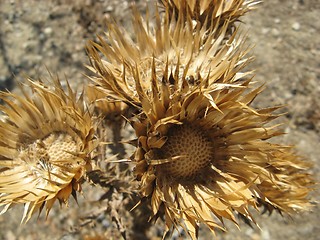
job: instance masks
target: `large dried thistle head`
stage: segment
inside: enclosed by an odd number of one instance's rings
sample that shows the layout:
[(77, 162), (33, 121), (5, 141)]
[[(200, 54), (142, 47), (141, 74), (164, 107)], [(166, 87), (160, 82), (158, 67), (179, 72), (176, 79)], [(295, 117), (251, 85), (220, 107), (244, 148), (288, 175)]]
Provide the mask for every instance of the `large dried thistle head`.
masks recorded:
[[(92, 43), (88, 48), (93, 70), (98, 74), (92, 80), (114, 99), (124, 101), (138, 108), (141, 113), (131, 120), (137, 136), (138, 145), (132, 158), (136, 166), (135, 171), (141, 196), (149, 202), (152, 209), (151, 218), (165, 217), (166, 232), (178, 226), (182, 226), (192, 239), (197, 238), (199, 223), (205, 224), (214, 233), (216, 228), (224, 229), (224, 218), (238, 224), (234, 215), (238, 214), (247, 220), (256, 223), (249, 211), (262, 205), (270, 211), (274, 209), (286, 213), (308, 209), (310, 205), (307, 197), (312, 183), (311, 177), (305, 171), (311, 166), (294, 154), (291, 147), (273, 143), (269, 139), (282, 134), (278, 126), (271, 125), (270, 121), (278, 116), (272, 113), (280, 107), (255, 109), (250, 105), (256, 96), (262, 91), (262, 87), (253, 88), (251, 79), (243, 69), (249, 62), (243, 36), (236, 36), (237, 30), (225, 40), (227, 24), (221, 28), (211, 25), (209, 29), (205, 27), (193, 28), (190, 12), (179, 12), (179, 15), (188, 14), (184, 17), (170, 18), (166, 12), (163, 21), (156, 10), (156, 23), (154, 29), (136, 13), (133, 24), (135, 31), (133, 38), (116, 26), (110, 24), (106, 42), (101, 38), (100, 44)], [(105, 55), (103, 60), (99, 53)]]
[[(255, 222), (251, 214), (251, 208), (258, 209), (261, 205), (271, 212), (275, 210), (289, 214), (297, 211), (309, 209), (310, 205), (307, 197), (312, 183), (310, 176), (305, 171), (311, 166), (294, 154), (291, 147), (268, 142), (268, 139), (283, 134), (275, 125), (265, 126), (268, 122), (276, 117), (272, 112), (278, 108), (256, 109), (250, 107), (250, 102), (261, 92), (260, 88), (244, 93), (248, 88), (247, 82), (241, 85), (223, 89), (199, 89), (193, 92), (187, 92), (176, 90), (169, 90), (175, 85), (166, 84), (154, 91), (154, 95), (141, 96), (147, 104), (143, 105), (144, 118), (142, 115), (132, 123), (139, 141), (133, 159), (136, 164), (135, 174), (140, 182), (140, 193), (150, 201), (152, 208), (152, 217), (157, 218), (164, 215), (166, 224), (168, 230), (181, 225), (193, 240), (197, 237), (199, 223), (205, 223), (214, 234), (216, 228), (225, 230), (224, 219), (228, 219), (238, 225), (235, 215), (239, 214), (248, 221)], [(170, 92), (167, 96), (162, 92), (165, 87)]]
[(94, 134), (95, 128), (89, 111), (83, 101), (83, 95), (79, 97), (67, 86), (69, 92), (65, 93), (58, 79), (51, 81), (52, 88), (40, 82), (28, 80), (28, 86), (21, 87), (22, 95), (9, 92), (2, 92), (0, 98), (5, 104), (0, 108), (4, 116), (0, 123), (0, 204), (3, 208), (2, 214), (15, 204), (24, 204), (24, 211), (22, 221), (28, 221), (35, 212), (45, 207), (47, 215), (56, 200), (66, 204), (70, 195), (76, 196), (76, 192), (81, 190), (81, 182), (87, 170), (91, 170), (91, 153), (96, 144)]

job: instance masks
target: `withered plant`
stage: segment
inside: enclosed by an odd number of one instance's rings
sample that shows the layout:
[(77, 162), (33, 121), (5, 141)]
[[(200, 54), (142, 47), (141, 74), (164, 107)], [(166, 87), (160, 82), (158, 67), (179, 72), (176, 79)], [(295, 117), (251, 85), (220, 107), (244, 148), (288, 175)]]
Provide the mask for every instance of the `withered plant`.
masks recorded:
[[(6, 212), (14, 204), (24, 204), (24, 210), (22, 221), (28, 221), (36, 211), (40, 211), (45, 207), (47, 216), (56, 199), (66, 204), (70, 195), (76, 197), (76, 192), (81, 190), (81, 183), (86, 172), (91, 170), (91, 154), (96, 146), (94, 134), (96, 130), (90, 114), (83, 101), (83, 94), (78, 98), (68, 85), (68, 93), (65, 93), (58, 79), (54, 79), (50, 82), (53, 86), (46, 85), (41, 82), (29, 80), (26, 87), (21, 85), (22, 95), (7, 92), (2, 92), (0, 96), (5, 105), (0, 108), (4, 115), (0, 125), (1, 140), (0, 145), (0, 206), (4, 206), (2, 213)], [(27, 93), (31, 90), (32, 94)]]
[[(84, 178), (106, 191), (99, 200), (107, 205), (105, 213), (113, 220), (124, 238), (146, 238), (153, 223), (157, 221), (164, 223), (163, 236), (168, 236), (176, 229), (182, 228), (191, 239), (197, 239), (200, 224), (207, 226), (214, 235), (217, 229), (226, 230), (224, 221), (228, 220), (239, 226), (236, 214), (247, 222), (257, 224), (251, 213), (263, 207), (270, 212), (276, 211), (289, 214), (309, 209), (311, 205), (308, 195), (313, 185), (312, 177), (308, 173), (311, 164), (296, 155), (293, 147), (275, 143), (273, 138), (283, 134), (280, 126), (271, 122), (280, 115), (276, 113), (280, 106), (258, 109), (251, 106), (254, 100), (264, 89), (253, 82), (252, 71), (245, 70), (252, 59), (249, 46), (238, 22), (240, 17), (255, 6), (259, 1), (231, 0), (194, 1), (178, 0), (160, 0), (160, 7), (155, 7), (154, 16), (142, 16), (137, 10), (133, 10), (133, 34), (112, 22), (108, 22), (108, 31), (105, 36), (99, 36), (99, 42), (88, 42), (87, 49), (92, 74), (85, 92), (78, 99), (69, 87), (68, 94), (63, 91), (58, 81), (54, 81), (54, 89), (50, 88), (41, 83), (30, 81), (29, 86), (34, 92), (34, 97), (27, 94), (20, 96), (10, 93), (2, 93), (1, 98), (6, 104), (0, 108), (6, 116), (0, 125), (0, 206), (4, 206), (3, 213), (16, 203), (25, 203), (23, 219), (27, 221), (35, 211), (46, 206), (48, 213), (56, 198), (65, 203), (70, 195), (79, 190)], [(131, 140), (123, 138), (123, 133), (128, 131), (129, 123), (132, 128)], [(123, 147), (125, 143), (133, 144), (133, 148)]]

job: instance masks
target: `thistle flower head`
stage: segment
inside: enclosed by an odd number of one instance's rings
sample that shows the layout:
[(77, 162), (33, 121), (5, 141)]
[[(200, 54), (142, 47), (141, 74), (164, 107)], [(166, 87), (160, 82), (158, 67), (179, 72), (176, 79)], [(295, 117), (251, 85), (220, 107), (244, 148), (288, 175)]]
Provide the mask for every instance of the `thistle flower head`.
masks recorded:
[[(250, 60), (242, 36), (236, 37), (237, 30), (227, 37), (228, 23), (219, 28), (219, 22), (215, 25), (193, 27), (190, 12), (179, 12), (178, 18), (171, 18), (167, 11), (162, 21), (156, 10), (156, 21), (154, 29), (136, 13), (133, 25), (135, 30), (134, 39), (114, 25), (110, 25), (107, 37), (108, 44), (100, 37), (100, 44), (92, 43), (87, 47), (92, 63), (92, 70), (98, 74), (93, 80), (98, 86), (115, 99), (124, 101), (139, 109), (140, 113), (131, 120), (136, 133), (138, 145), (132, 159), (136, 165), (135, 172), (137, 179), (140, 183), (140, 195), (151, 203), (152, 212), (151, 217), (155, 219), (164, 215), (167, 231), (181, 225), (192, 239), (197, 237), (199, 223), (205, 223), (214, 234), (216, 228), (224, 229), (224, 218), (238, 224), (234, 214), (239, 214), (246, 219), (255, 223), (250, 212), (251, 207), (257, 209), (261, 205), (287, 213), (309, 208), (309, 203), (307, 197), (313, 180), (303, 171), (309, 168), (309, 164), (295, 156), (290, 147), (272, 143), (267, 140), (283, 133), (277, 126), (269, 125), (270, 121), (277, 117), (273, 112), (279, 108), (255, 109), (249, 105), (261, 91), (262, 87), (253, 89), (249, 72), (241, 72)], [(100, 52), (106, 57), (101, 58)]]
[[(236, 82), (250, 73), (242, 73), (238, 72), (250, 61), (250, 57), (246, 57), (247, 49), (240, 49), (244, 42), (244, 36), (236, 38), (236, 32), (227, 38), (228, 23), (218, 29), (215, 24), (208, 30), (204, 27), (199, 26), (194, 30), (191, 18), (179, 17), (177, 20), (170, 18), (169, 9), (162, 20), (157, 10), (156, 15), (155, 27), (151, 27), (151, 22), (144, 20), (135, 10), (133, 23), (134, 39), (130, 37), (130, 33), (113, 24), (108, 24), (107, 42), (100, 36), (100, 43), (90, 42), (87, 47), (92, 67), (88, 68), (97, 75), (90, 79), (103, 91), (111, 98), (125, 102), (136, 107), (140, 107), (142, 102), (140, 92), (148, 94), (152, 91), (151, 78), (157, 78), (156, 84), (166, 81), (172, 83), (176, 81), (175, 85), (180, 88), (192, 89), (199, 84), (203, 87), (212, 86), (220, 88)], [(184, 16), (182, 11), (179, 15)]]
[[(57, 199), (62, 203), (66, 204), (71, 193), (76, 198), (76, 191), (81, 191), (81, 181), (86, 171), (91, 168), (90, 159), (90, 154), (95, 145), (94, 140), (94, 127), (89, 112), (83, 103), (82, 95), (78, 98), (68, 85), (68, 93), (64, 92), (58, 80), (53, 80), (54, 87), (50, 88), (41, 83), (29, 80), (28, 87), (21, 87), (23, 95), (6, 92), (2, 92), (0, 98), (6, 104), (0, 108), (5, 117), (0, 123), (0, 204), (3, 208), (2, 213), (6, 212), (13, 204), (25, 204), (22, 221), (28, 221), (35, 212), (46, 207), (47, 215)], [(28, 90), (32, 91), (33, 95), (27, 94)]]
[[(308, 169), (309, 165), (294, 155), (289, 147), (270, 143), (266, 140), (283, 133), (275, 126), (264, 126), (268, 122), (276, 117), (271, 113), (277, 108), (263, 109), (253, 109), (249, 105), (256, 95), (260, 93), (260, 88), (247, 93), (247, 81), (240, 86), (221, 90), (212, 90), (202, 89), (194, 92), (182, 93), (170, 91), (173, 86), (169, 84), (161, 87), (152, 97), (145, 100), (150, 105), (143, 105), (143, 111), (146, 117), (139, 117), (133, 124), (138, 140), (138, 147), (133, 158), (136, 164), (136, 175), (141, 184), (140, 189), (141, 195), (150, 200), (154, 218), (164, 214), (168, 231), (180, 224), (193, 239), (197, 238), (198, 223), (205, 223), (214, 234), (216, 228), (225, 229), (223, 219), (227, 219), (238, 225), (235, 214), (239, 214), (249, 221), (255, 222), (250, 212), (250, 206), (257, 209), (261, 204), (271, 211), (275, 209), (288, 213), (309, 208), (307, 197), (312, 179), (302, 171)], [(167, 98), (162, 95), (166, 87), (169, 93)]]

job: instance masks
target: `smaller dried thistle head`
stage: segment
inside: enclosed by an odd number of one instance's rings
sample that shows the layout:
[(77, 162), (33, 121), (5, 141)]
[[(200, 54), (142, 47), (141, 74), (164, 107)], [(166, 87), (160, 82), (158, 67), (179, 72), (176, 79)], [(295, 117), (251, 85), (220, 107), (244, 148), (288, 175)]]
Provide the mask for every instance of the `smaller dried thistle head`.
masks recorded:
[[(5, 116), (4, 120), (0, 122), (0, 133), (1, 137), (0, 146), (0, 206), (4, 207), (1, 213), (5, 212), (12, 206), (16, 204), (25, 204), (22, 221), (28, 221), (35, 212), (46, 207), (46, 214), (48, 214), (56, 199), (66, 204), (70, 195), (76, 196), (76, 191), (81, 191), (81, 182), (86, 171), (91, 169), (90, 155), (96, 144), (94, 137), (95, 128), (90, 114), (83, 101), (83, 96), (77, 97), (68, 84), (68, 93), (65, 93), (58, 79), (53, 79), (53, 88), (48, 87), (42, 83), (29, 80), (28, 87), (21, 87), (23, 96), (8, 92), (2, 92), (0, 97), (5, 103), (1, 110)], [(33, 92), (32, 96), (26, 92), (30, 90)]]
[[(128, 32), (112, 23), (108, 24), (107, 41), (100, 37), (100, 43), (90, 42), (87, 47), (89, 58), (91, 62), (90, 70), (97, 75), (89, 79), (110, 97), (118, 101), (123, 101), (134, 107), (140, 108), (142, 103), (139, 92), (153, 91), (149, 79), (154, 77), (158, 78), (156, 82), (161, 83), (162, 75), (166, 75), (169, 81), (174, 81), (174, 78), (185, 79), (178, 84), (187, 84), (191, 88), (201, 83), (203, 87), (216, 83), (221, 87), (223, 83), (229, 84), (247, 76), (249, 72), (240, 72), (252, 58), (246, 56), (248, 50), (243, 47), (245, 38), (235, 31), (227, 38), (228, 23), (219, 28), (215, 25), (211, 26), (207, 35), (208, 28), (201, 26), (194, 29), (191, 18), (178, 17), (178, 20), (170, 18), (169, 10), (161, 17), (157, 9), (155, 15), (155, 24), (143, 19), (138, 12), (134, 11), (133, 27), (134, 31), (134, 38)], [(184, 12), (179, 12), (179, 16), (184, 16)], [(227, 70), (234, 68), (233, 72)], [(142, 81), (137, 81), (138, 77)]]

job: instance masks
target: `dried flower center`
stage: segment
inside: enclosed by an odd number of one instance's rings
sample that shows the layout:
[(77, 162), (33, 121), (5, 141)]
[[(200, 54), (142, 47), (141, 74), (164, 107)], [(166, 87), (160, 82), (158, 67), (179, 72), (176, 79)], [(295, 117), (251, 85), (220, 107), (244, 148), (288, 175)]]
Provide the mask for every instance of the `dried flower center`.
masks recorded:
[(33, 143), (28, 146), (28, 148), (21, 152), (22, 158), (24, 154), (28, 158), (23, 159), (29, 159), (34, 161), (38, 161), (38, 164), (44, 168), (44, 166), (50, 167), (51, 163), (58, 162), (62, 163), (66, 162), (71, 163), (70, 160), (77, 157), (73, 155), (77, 150), (77, 145), (73, 138), (68, 134), (61, 132), (55, 132), (42, 139), (37, 140)]
[(184, 124), (181, 126), (176, 126), (170, 129), (169, 132), (168, 139), (165, 144), (161, 149), (161, 156), (164, 158), (170, 158), (177, 157), (179, 158), (171, 162), (161, 165), (160, 168), (164, 170), (174, 178), (183, 178), (192, 177), (199, 173), (203, 169), (210, 165), (211, 161), (213, 158), (212, 142), (208, 139), (204, 131), (197, 127), (188, 124)]
[(75, 153), (77, 151), (77, 147), (76, 143), (70, 135), (63, 133), (54, 133), (49, 135), (49, 136), (42, 140), (43, 143), (50, 161), (58, 161), (60, 160), (74, 158), (75, 156), (71, 153)]

